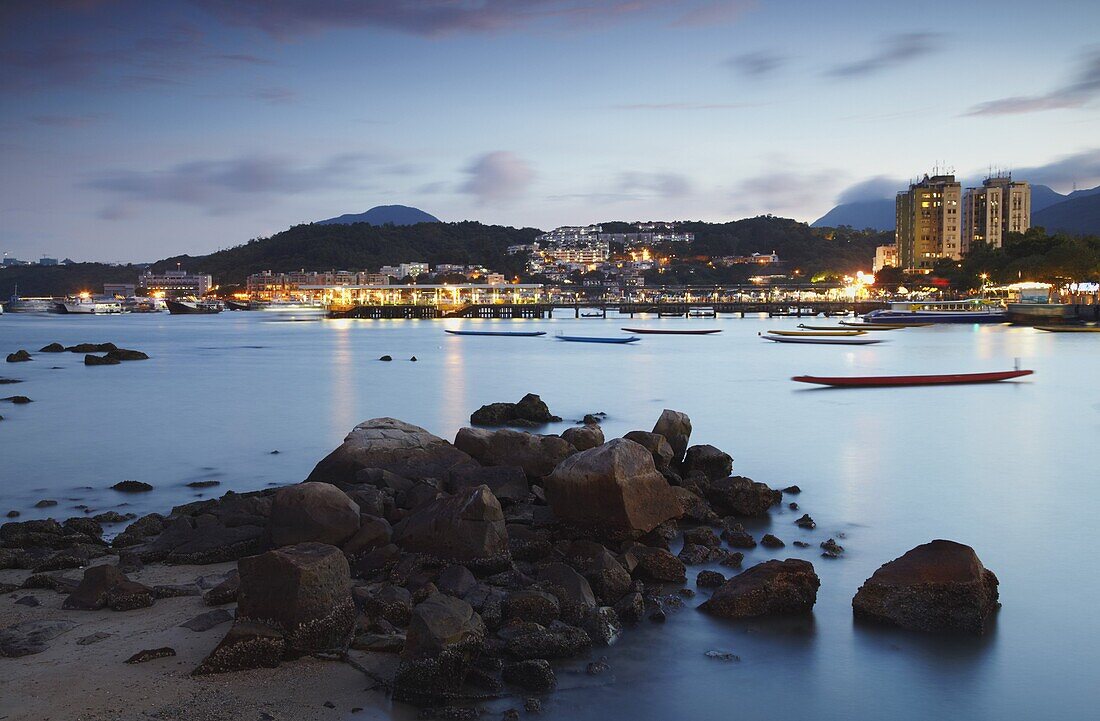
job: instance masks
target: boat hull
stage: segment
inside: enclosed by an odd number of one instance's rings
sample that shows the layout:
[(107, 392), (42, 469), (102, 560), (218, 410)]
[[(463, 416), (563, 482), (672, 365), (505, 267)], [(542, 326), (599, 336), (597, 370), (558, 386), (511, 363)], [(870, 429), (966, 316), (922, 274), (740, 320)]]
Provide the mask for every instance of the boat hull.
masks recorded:
[(503, 337), (535, 337), (547, 335), (545, 331), (475, 331), (453, 330), (445, 329), (445, 333), (458, 336), (487, 336), (492, 337), (496, 336)]
[(772, 330), (768, 331), (768, 335), (791, 337), (856, 337), (865, 335), (865, 331), (844, 329), (840, 330), (812, 330), (798, 331)]
[(1015, 370), (1008, 371), (981, 373), (899, 376), (857, 377), (834, 377), (794, 376), (792, 381), (837, 387), (888, 387), (986, 383), (1012, 379), (1034, 374), (1033, 370)]
[(621, 330), (626, 332), (638, 334), (682, 335), (706, 335), (720, 333), (721, 329), (684, 330), (664, 329), (621, 328)]
[(1057, 333), (1100, 333), (1100, 326), (1034, 326), (1038, 330)]
[(614, 344), (627, 344), (639, 341), (641, 339), (636, 337), (614, 338), (590, 337), (564, 336), (558, 335), (557, 339), (562, 341), (571, 342), (591, 343)]
[(867, 345), (881, 343), (881, 340), (875, 339), (856, 337), (801, 336), (783, 336), (764, 334), (760, 336), (766, 340), (782, 343), (817, 344), (836, 345)]
[(221, 312), (221, 308), (216, 306), (211, 306), (199, 305), (171, 300), (165, 300), (170, 314), (215, 314)]
[(885, 325), (894, 324), (941, 323), (1003, 323), (1008, 321), (1007, 311), (933, 311), (929, 312), (907, 311), (875, 310), (864, 316), (868, 323)]

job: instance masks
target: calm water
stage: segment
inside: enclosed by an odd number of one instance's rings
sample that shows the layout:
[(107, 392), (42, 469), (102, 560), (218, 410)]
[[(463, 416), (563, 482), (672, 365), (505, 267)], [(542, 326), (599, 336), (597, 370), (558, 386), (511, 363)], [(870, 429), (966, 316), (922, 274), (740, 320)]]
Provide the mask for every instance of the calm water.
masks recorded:
[[(813, 619), (741, 623), (717, 622), (694, 610), (695, 599), (660, 628), (647, 623), (605, 652), (613, 671), (593, 679), (568, 666), (546, 708), (551, 718), (664, 720), (678, 717), (768, 719), (1082, 718), (1093, 715), (1100, 699), (1096, 678), (1100, 659), (1100, 573), (1092, 559), (1100, 501), (1100, 347), (1099, 338), (1004, 327), (937, 327), (880, 334), (888, 343), (865, 347), (793, 346), (761, 342), (758, 331), (797, 325), (796, 319), (472, 321), (304, 321), (269, 313), (227, 313), (213, 317), (130, 316), (117, 318), (0, 315), (0, 351), (102, 340), (147, 351), (152, 361), (86, 369), (77, 354), (37, 355), (34, 362), (0, 366), (0, 374), (26, 381), (0, 390), (33, 397), (30, 406), (0, 405), (0, 510), (20, 509), (24, 518), (77, 515), (67, 507), (84, 503), (102, 511), (128, 501), (134, 511), (160, 510), (195, 497), (187, 481), (220, 479), (218, 493), (297, 481), (360, 420), (390, 414), (451, 439), (478, 405), (538, 392), (566, 420), (605, 410), (608, 437), (651, 426), (664, 406), (690, 413), (697, 443), (712, 443), (734, 455), (736, 472), (781, 487), (795, 482), (804, 489), (798, 501), (820, 524), (816, 532), (799, 531), (785, 508), (762, 525), (789, 543), (787, 549), (751, 551), (745, 565), (772, 557), (808, 557), (823, 579)], [(1001, 580), (1002, 609), (993, 632), (983, 639), (942, 640), (853, 624), (849, 600), (878, 565), (939, 536), (970, 544)], [(976, 371), (1011, 368), (1015, 357), (1038, 374), (1023, 382), (952, 388), (845, 390), (813, 389), (789, 382), (790, 375)], [(724, 333), (709, 337), (647, 337), (631, 347), (566, 344), (549, 338), (467, 338), (443, 335), (443, 327), (500, 327), (615, 335), (621, 325), (720, 326)], [(847, 554), (835, 561), (789, 545), (799, 537), (816, 542), (841, 533)], [(105, 487), (131, 477), (154, 484), (155, 493), (123, 498)], [(711, 649), (736, 653), (739, 663), (706, 658)], [(37, 511), (30, 507), (41, 498), (58, 499), (60, 508)]]

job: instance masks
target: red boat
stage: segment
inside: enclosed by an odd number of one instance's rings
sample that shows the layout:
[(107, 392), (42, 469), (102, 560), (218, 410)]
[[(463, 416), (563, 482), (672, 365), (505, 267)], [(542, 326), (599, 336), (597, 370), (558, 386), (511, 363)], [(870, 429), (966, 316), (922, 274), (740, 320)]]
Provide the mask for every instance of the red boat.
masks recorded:
[(621, 330), (632, 333), (641, 334), (656, 334), (679, 335), (704, 335), (720, 333), (722, 329), (656, 329), (634, 328), (622, 328)]
[(956, 374), (893, 376), (835, 377), (799, 376), (792, 377), (792, 381), (839, 387), (881, 387), (985, 383), (1017, 378), (1033, 374), (1034, 370), (1014, 370), (997, 372)]

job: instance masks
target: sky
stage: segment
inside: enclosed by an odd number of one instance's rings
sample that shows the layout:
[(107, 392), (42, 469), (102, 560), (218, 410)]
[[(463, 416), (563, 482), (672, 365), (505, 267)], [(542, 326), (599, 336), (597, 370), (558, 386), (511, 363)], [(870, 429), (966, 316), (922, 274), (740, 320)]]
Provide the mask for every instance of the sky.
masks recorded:
[(1063, 192), (1100, 183), (1100, 4), (1089, 0), (927, 0), (921, 3), (791, 0), (2, 0), (0, 15), (0, 251), (28, 261), (44, 256), (113, 262), (148, 261), (180, 253), (201, 254), (278, 232), (292, 225), (389, 204), (414, 205), (440, 218), (543, 228), (612, 220), (729, 220), (769, 213), (812, 222), (838, 202), (891, 196), (910, 179), (940, 167), (977, 180), (992, 167)]

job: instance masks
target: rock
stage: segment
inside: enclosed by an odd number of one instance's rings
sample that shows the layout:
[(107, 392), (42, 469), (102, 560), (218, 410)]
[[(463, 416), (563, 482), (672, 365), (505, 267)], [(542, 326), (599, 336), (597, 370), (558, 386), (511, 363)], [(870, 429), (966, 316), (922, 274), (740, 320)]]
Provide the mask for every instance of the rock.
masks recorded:
[(120, 361), (119, 359), (110, 357), (106, 355), (102, 356), (87, 354), (84, 358), (84, 364), (87, 366), (96, 366), (119, 365)]
[(16, 518), (20, 516), (21, 515), (19, 511), (15, 510), (10, 510), (6, 513), (6, 517), (11, 518)]
[(531, 714), (540, 714), (542, 710), (541, 701), (536, 698), (529, 698), (525, 700), (524, 705), (525, 711)]
[(449, 492), (456, 493), (485, 484), (502, 505), (525, 502), (530, 494), (530, 487), (524, 470), (518, 466), (499, 465), (490, 467), (474, 466), (462, 466), (452, 469), (446, 487)]
[(575, 447), (578, 451), (582, 451), (597, 447), (601, 445), (605, 442), (603, 432), (599, 425), (586, 425), (579, 427), (575, 427), (567, 429), (561, 434), (561, 437)]
[(765, 516), (771, 506), (779, 504), (783, 495), (778, 491), (774, 490), (763, 484), (741, 476), (733, 476), (709, 482), (703, 493), (716, 512), (724, 515), (749, 516)]
[(237, 614), (239, 620), (262, 622), (285, 636), (287, 653), (293, 655), (346, 647), (354, 625), (355, 609), (351, 595), (348, 563), (342, 552), (334, 546), (318, 543), (303, 543), (243, 558), (238, 563), (240, 578)]
[(506, 653), (519, 660), (571, 658), (591, 648), (591, 639), (582, 629), (567, 625), (558, 621), (545, 628), (537, 626), (522, 631), (510, 637), (505, 644)]
[(21, 349), (13, 353), (7, 355), (6, 359), (8, 363), (32, 361), (32, 357), (28, 351)]
[(663, 436), (668, 442), (673, 452), (673, 461), (678, 462), (683, 459), (688, 446), (692, 429), (690, 418), (685, 414), (681, 412), (665, 409), (662, 413), (655, 425), (652, 432)]
[(179, 584), (161, 584), (153, 586), (153, 592), (156, 599), (174, 598), (183, 597), (199, 596), (201, 592), (199, 588), (195, 585)]
[(125, 663), (130, 664), (134, 664), (141, 663), (161, 658), (176, 656), (176, 651), (170, 647), (163, 647), (159, 648), (143, 650), (136, 653), (126, 660)]
[(807, 514), (803, 514), (800, 518), (795, 521), (795, 525), (799, 526), (800, 528), (812, 530), (812, 529), (816, 528), (816, 522)]
[(823, 550), (822, 556), (829, 558), (838, 558), (843, 553), (844, 548), (837, 543), (834, 539), (830, 538), (819, 545)]
[(517, 620), (547, 625), (558, 619), (560, 612), (560, 603), (556, 597), (546, 592), (535, 590), (521, 590), (510, 593), (505, 597), (502, 607), (504, 621)]
[(389, 355), (383, 355), (377, 360), (385, 362), (389, 362), (393, 360), (391, 356)]
[(627, 439), (615, 439), (603, 445), (577, 453), (563, 460), (546, 479), (545, 489), (548, 502), (557, 518), (571, 525), (612, 537), (636, 537), (652, 530), (665, 521), (681, 517), (682, 510), (668, 483), (655, 468), (650, 453), (640, 445)]
[(196, 632), (204, 632), (221, 624), (233, 620), (233, 614), (224, 609), (217, 609), (200, 614), (181, 624), (180, 626)]
[(735, 662), (741, 660), (739, 656), (731, 652), (714, 650), (710, 650), (704, 654), (709, 658), (724, 661), (731, 661)]
[(95, 353), (100, 352), (104, 353), (118, 349), (116, 345), (109, 343), (82, 343), (67, 347), (64, 350), (69, 352), (81, 354), (86, 353)]
[(411, 615), (413, 604), (410, 592), (405, 588), (389, 583), (382, 583), (368, 589), (363, 594), (357, 589), (355, 595), (356, 599), (361, 599), (363, 608), (371, 617), (376, 619), (381, 618), (397, 627), (403, 627), (408, 625)]
[(67, 532), (84, 534), (93, 537), (98, 537), (102, 535), (103, 531), (102, 526), (92, 518), (82, 517), (72, 517), (63, 522), (62, 526)]
[(48, 648), (48, 642), (76, 627), (77, 623), (66, 620), (32, 620), (17, 623), (0, 630), (0, 657), (18, 657), (40, 653)]
[(274, 668), (278, 666), (286, 649), (285, 640), (279, 632), (260, 623), (237, 621), (230, 629), (217, 646), (195, 670), (193, 675), (201, 675), (231, 672), (259, 668)]
[(477, 584), (477, 580), (471, 572), (465, 566), (454, 564), (446, 567), (440, 574), (436, 582), (439, 592), (458, 598), (464, 598)]
[(701, 588), (716, 588), (725, 583), (726, 579), (722, 574), (713, 571), (705, 570), (698, 573), (696, 579), (696, 585)]
[(665, 583), (683, 583), (686, 579), (686, 572), (685, 563), (665, 549), (646, 546), (633, 542), (623, 555), (632, 556), (636, 564), (633, 575), (644, 580)]
[(63, 603), (63, 609), (96, 610), (109, 606), (114, 610), (121, 611), (147, 607), (153, 604), (155, 597), (151, 588), (129, 580), (116, 566), (104, 564), (90, 567), (85, 570), (81, 582)]
[(346, 555), (353, 558), (386, 545), (390, 543), (392, 536), (392, 529), (390, 523), (383, 518), (370, 515), (362, 514), (359, 521), (359, 527), (353, 536), (344, 543), (342, 548)]
[(149, 359), (149, 356), (143, 352), (129, 349), (116, 349), (106, 352), (106, 358), (118, 361), (133, 361)]
[(794, 540), (793, 545), (799, 548), (809, 548), (812, 544), (799, 540)]
[(535, 425), (561, 421), (560, 417), (551, 414), (548, 408), (538, 395), (527, 394), (517, 403), (494, 403), (483, 406), (473, 413), (470, 418), (471, 425), (480, 425), (495, 426), (520, 424), (525, 425)]
[(43, 353), (57, 353), (64, 352), (65, 348), (59, 343), (54, 342), (47, 345), (38, 350)]
[(971, 547), (948, 540), (936, 540), (916, 547), (881, 567), (860, 587), (853, 600), (853, 610), (857, 617), (916, 631), (929, 632), (957, 632), (981, 634), (986, 631), (992, 612), (999, 607), (998, 580), (994, 573), (985, 568)]
[(17, 605), (21, 605), (29, 607), (36, 607), (40, 605), (40, 601), (36, 597), (32, 596), (24, 596), (13, 602)]
[(732, 548), (754, 548), (757, 544), (755, 540), (744, 528), (741, 523), (734, 523), (729, 525), (722, 531), (721, 536)]
[(764, 534), (759, 544), (767, 548), (780, 548), (785, 546), (785, 543), (777, 537), (769, 533), (770, 534)]
[(796, 485), (792, 485), (782, 489), (782, 492), (786, 494), (797, 494), (801, 493), (800, 487)]
[(42, 499), (35, 503), (34, 506), (36, 508), (44, 508), (56, 506), (58, 505), (58, 501), (51, 499)]
[(645, 616), (645, 604), (644, 599), (641, 593), (634, 592), (626, 594), (616, 603), (614, 608), (618, 617), (624, 622), (633, 623), (639, 622)]
[(561, 461), (577, 452), (571, 444), (557, 436), (539, 435), (507, 429), (493, 431), (471, 428), (461, 428), (456, 436), (455, 447), (487, 466), (520, 466), (531, 481), (551, 474)]
[(354, 481), (357, 471), (367, 468), (386, 470), (409, 479), (435, 478), (443, 480), (454, 467), (476, 465), (469, 456), (446, 441), (419, 427), (391, 418), (376, 418), (361, 423), (347, 435), (342, 445), (317, 464), (307, 480), (335, 483), (349, 483)]
[(707, 527), (702, 526), (690, 529), (684, 532), (683, 536), (685, 543), (690, 543), (704, 546), (708, 548), (716, 548), (720, 546), (721, 542), (717, 534), (711, 529)]
[(557, 598), (566, 616), (570, 618), (579, 617), (584, 610), (596, 608), (598, 604), (589, 581), (582, 575), (566, 564), (558, 562), (553, 562), (539, 569), (538, 580), (543, 587)]
[(585, 632), (593, 642), (606, 646), (614, 643), (622, 631), (622, 625), (615, 610), (609, 606), (594, 608), (589, 608), (578, 624)]
[(659, 472), (666, 472), (670, 469), (674, 454), (672, 447), (664, 436), (657, 433), (642, 431), (632, 431), (626, 434), (624, 438), (638, 443), (647, 449), (653, 457), (655, 466)]
[(406, 639), (405, 634), (401, 633), (390, 634), (368, 633), (357, 633), (351, 643), (351, 648), (358, 650), (379, 653), (400, 654), (403, 650)]
[(153, 490), (153, 486), (147, 483), (133, 480), (124, 480), (111, 486), (111, 490), (128, 493), (147, 492)]
[(221, 482), (217, 480), (205, 480), (201, 481), (195, 481), (187, 483), (186, 486), (192, 488), (207, 488), (216, 486), (220, 485)]
[(149, 607), (153, 605), (157, 597), (153, 589), (137, 582), (126, 580), (111, 588), (107, 594), (107, 604), (113, 611), (126, 611)]
[(711, 482), (729, 477), (732, 472), (732, 457), (712, 445), (697, 445), (688, 447), (681, 471), (685, 475), (695, 472), (701, 473)]
[(0, 398), (0, 401), (10, 402), (17, 405), (28, 404), (33, 401), (28, 397), (20, 395), (14, 395), (8, 397)]
[(575, 541), (568, 545), (566, 557), (570, 564), (577, 568), (589, 583), (596, 596), (605, 605), (613, 605), (631, 588), (631, 575), (624, 566), (602, 545), (589, 541)]
[(700, 608), (722, 618), (742, 618), (769, 615), (810, 613), (815, 603), (820, 581), (811, 563), (797, 559), (767, 561), (752, 567), (725, 582)]
[(799, 510), (799, 506), (798, 503), (794, 502), (790, 502), (789, 504), (788, 502), (788, 508), (793, 511), (794, 510)]
[(393, 528), (393, 543), (404, 551), (425, 554), (440, 560), (460, 563), (481, 568), (494, 568), (507, 563), (509, 559), (507, 531), (501, 506), (487, 486), (480, 486), (463, 493), (439, 498), (413, 511)]
[(132, 514), (126, 515), (121, 514), (116, 511), (108, 511), (90, 517), (95, 521), (102, 524), (105, 523), (110, 524), (121, 523), (134, 517)]
[(340, 546), (354, 535), (360, 526), (360, 508), (346, 494), (334, 485), (318, 482), (306, 482), (282, 488), (274, 496), (268, 521), (268, 533), (274, 546), (279, 547), (312, 542)]
[(505, 665), (502, 672), (505, 682), (535, 693), (544, 693), (553, 689), (556, 684), (556, 677), (547, 659), (530, 659)]
[(195, 516), (180, 516), (169, 522), (162, 533), (144, 547), (142, 557), (144, 561), (162, 560), (171, 564), (208, 564), (240, 559), (245, 556), (257, 554), (265, 547), (265, 530), (264, 526), (245, 524), (230, 527), (222, 524), (217, 517), (208, 513)]
[(703, 498), (690, 490), (681, 486), (672, 485), (672, 490), (684, 512), (684, 520), (697, 523), (708, 523), (717, 522), (717, 516)]
[(431, 702), (447, 698), (457, 693), (472, 658), (480, 652), (486, 636), (486, 630), (481, 618), (466, 601), (436, 593), (418, 604), (413, 610), (400, 663), (395, 676), (393, 694), (395, 699), (420, 703)]
[(90, 645), (109, 638), (112, 634), (104, 632), (97, 632), (80, 638), (76, 642), (77, 644), (82, 646), (86, 645)]

